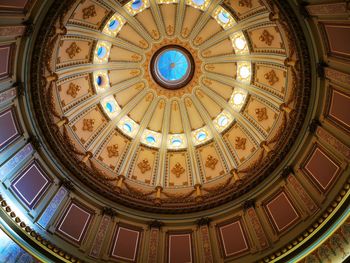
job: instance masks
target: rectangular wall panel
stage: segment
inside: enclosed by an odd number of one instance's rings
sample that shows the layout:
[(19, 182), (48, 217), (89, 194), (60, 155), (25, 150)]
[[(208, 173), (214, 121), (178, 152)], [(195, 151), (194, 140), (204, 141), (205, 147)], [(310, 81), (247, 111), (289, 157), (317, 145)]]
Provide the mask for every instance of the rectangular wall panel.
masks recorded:
[(350, 131), (350, 116), (349, 112), (350, 106), (350, 97), (349, 95), (339, 91), (332, 88), (330, 92), (330, 99), (329, 108), (327, 113), (330, 119), (338, 125), (339, 125), (343, 128), (348, 131)]
[(136, 262), (137, 260), (138, 249), (141, 235), (141, 231), (130, 227), (119, 226), (117, 227), (115, 235), (113, 245), (111, 253), (112, 258), (130, 261), (132, 262)]
[(18, 123), (14, 108), (12, 108), (0, 113), (0, 125), (1, 129), (0, 138), (0, 152), (3, 150), (10, 144), (16, 140), (21, 136), (21, 130)]
[(265, 204), (265, 209), (270, 220), (274, 228), (279, 233), (284, 231), (298, 222), (300, 218), (300, 216), (296, 209), (291, 200), (288, 196), (285, 191), (282, 191), (276, 195), (270, 200)]
[(323, 24), (325, 33), (327, 39), (325, 40), (329, 50), (330, 55), (347, 59), (350, 59), (350, 24), (346, 23), (338, 24), (329, 23), (325, 23)]
[(52, 179), (45, 173), (41, 166), (37, 161), (34, 161), (28, 165), (14, 180), (11, 184), (11, 188), (17, 195), (29, 208), (33, 208), (39, 201), (52, 183)]
[(240, 219), (237, 219), (232, 222), (221, 224), (218, 227), (219, 239), (221, 243), (223, 254), (225, 258), (239, 255), (249, 250), (249, 246), (248, 243), (247, 238), (243, 229), (242, 224)]
[(81, 244), (85, 237), (89, 226), (92, 220), (93, 216), (93, 212), (87, 208), (75, 201), (72, 201), (66, 210), (58, 223), (57, 232), (70, 241), (77, 244)]
[(168, 258), (167, 262), (172, 263), (184, 263), (182, 262), (190, 263), (194, 262), (193, 256), (192, 241), (192, 237), (191, 233), (174, 233), (168, 235)]
[(0, 80), (4, 79), (9, 78), (12, 72), (12, 55), (14, 47), (14, 45), (0, 45)]
[(339, 174), (340, 170), (339, 164), (330, 157), (324, 150), (317, 146), (316, 145), (311, 152), (304, 165), (303, 170), (308, 176), (311, 181), (323, 192), (326, 192)]
[(30, 0), (1, 0), (0, 3), (0, 11), (22, 11), (24, 10), (26, 6), (29, 1)]

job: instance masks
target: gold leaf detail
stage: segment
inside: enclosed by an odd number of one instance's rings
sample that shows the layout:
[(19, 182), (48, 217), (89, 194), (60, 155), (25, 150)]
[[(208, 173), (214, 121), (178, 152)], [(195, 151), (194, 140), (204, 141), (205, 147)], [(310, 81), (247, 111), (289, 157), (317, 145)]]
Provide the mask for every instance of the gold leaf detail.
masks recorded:
[(113, 144), (115, 145), (109, 146), (107, 147), (108, 155), (109, 158), (116, 157), (120, 156), (119, 155), (119, 151), (118, 150), (119, 146), (117, 144)]
[(182, 173), (183, 174), (185, 171), (185, 170), (179, 162), (177, 162), (171, 170), (171, 171), (176, 177), (180, 177)]
[(75, 98), (77, 97), (77, 95), (81, 88), (80, 86), (73, 83), (70, 83), (69, 87), (66, 93), (72, 97)]
[(245, 150), (246, 148), (246, 138), (236, 137), (235, 140), (235, 149), (240, 150)]
[(260, 41), (264, 42), (269, 46), (271, 46), (274, 39), (274, 36), (270, 34), (267, 30), (265, 30), (261, 33), (263, 34), (259, 37)]
[(137, 165), (139, 169), (140, 169), (142, 174), (146, 173), (147, 171), (151, 170), (151, 167), (148, 160), (147, 159), (143, 159), (142, 161), (137, 164), (139, 165)]
[(212, 169), (213, 170), (214, 170), (218, 162), (218, 160), (214, 157), (212, 155), (208, 155), (207, 158), (205, 166)]
[(271, 70), (271, 71), (265, 74), (264, 76), (267, 81), (268, 81), (271, 86), (272, 86), (278, 82), (279, 80), (278, 76), (277, 76), (275, 71), (273, 70)]
[(69, 55), (70, 59), (74, 58), (76, 55), (77, 54), (81, 52), (81, 48), (78, 46), (76, 42), (74, 42), (66, 49), (66, 53)]
[(94, 128), (95, 120), (93, 119), (84, 119), (83, 122), (83, 131), (87, 131), (92, 132)]
[(267, 111), (266, 107), (262, 107), (264, 108), (259, 108), (255, 109), (255, 111), (258, 121), (260, 122), (268, 119)]

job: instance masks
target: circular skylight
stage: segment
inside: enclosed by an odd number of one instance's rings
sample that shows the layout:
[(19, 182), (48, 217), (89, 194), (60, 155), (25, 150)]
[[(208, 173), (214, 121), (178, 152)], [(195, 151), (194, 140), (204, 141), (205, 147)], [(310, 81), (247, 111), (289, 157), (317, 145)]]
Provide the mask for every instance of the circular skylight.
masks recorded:
[(186, 57), (181, 51), (177, 50), (168, 50), (164, 52), (160, 55), (160, 56), (156, 66), (157, 68), (158, 73), (159, 71), (161, 77), (167, 81), (178, 81), (182, 79), (186, 74), (188, 70), (189, 64), (189, 63)]
[(184, 87), (191, 79), (193, 74), (194, 66), (193, 60), (189, 52), (183, 48), (178, 46), (167, 46), (157, 51), (153, 57), (151, 63), (151, 69), (152, 75), (155, 81), (164, 88), (169, 89), (178, 89)]

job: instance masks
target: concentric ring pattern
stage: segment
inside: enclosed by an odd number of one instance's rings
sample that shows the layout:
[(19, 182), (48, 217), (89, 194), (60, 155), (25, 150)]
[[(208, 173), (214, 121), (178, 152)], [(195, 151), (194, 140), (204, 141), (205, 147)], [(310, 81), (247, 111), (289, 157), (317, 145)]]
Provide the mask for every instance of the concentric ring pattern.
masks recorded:
[[(214, 1), (204, 0), (135, 0), (123, 4), (107, 0), (94, 2), (87, 0), (65, 6), (65, 13), (52, 22), (54, 30), (43, 38), (46, 48), (42, 51), (41, 60), (43, 80), (37, 83), (38, 91), (34, 95), (41, 104), (36, 107), (37, 115), (47, 124), (42, 126), (43, 132), (61, 162), (76, 176), (101, 193), (117, 201), (147, 209), (167, 211), (199, 209), (225, 202), (244, 192), (263, 179), (276, 168), (282, 157), (286, 155), (297, 135), (305, 113), (301, 110), (307, 103), (305, 93), (308, 88), (304, 83), (303, 62), (300, 56), (296, 34), (285, 19), (278, 19), (283, 15), (271, 1), (239, 0)], [(155, 71), (163, 79), (162, 86), (155, 78)], [(160, 58), (154, 59), (159, 50), (176, 53), (161, 53)], [(177, 65), (176, 52), (183, 56), (178, 60), (185, 65)], [(175, 51), (174, 45), (184, 51)]]

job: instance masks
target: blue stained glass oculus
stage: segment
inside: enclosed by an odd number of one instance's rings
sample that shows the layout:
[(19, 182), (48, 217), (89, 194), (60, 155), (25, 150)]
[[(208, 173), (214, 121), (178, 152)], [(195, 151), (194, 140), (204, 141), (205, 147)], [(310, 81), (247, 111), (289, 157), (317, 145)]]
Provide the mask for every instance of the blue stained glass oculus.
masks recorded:
[(117, 29), (119, 25), (119, 21), (117, 20), (112, 20), (109, 25), (109, 29), (113, 31)]
[(130, 133), (132, 132), (132, 125), (129, 123), (125, 123), (123, 127), (124, 129), (125, 130)]
[(194, 3), (199, 6), (203, 5), (205, 2), (205, 0), (193, 0), (193, 4)]
[(163, 79), (167, 81), (176, 81), (180, 80), (185, 76), (188, 71), (189, 64), (187, 59), (186, 57), (181, 51), (177, 50), (167, 50), (160, 55), (158, 62), (156, 66), (158, 71)]
[(152, 76), (156, 83), (165, 88), (171, 90), (179, 89), (187, 85), (191, 80), (194, 74), (195, 70), (195, 65), (194, 60), (190, 52), (184, 48), (180, 46), (176, 45), (169, 45), (162, 48), (155, 52), (152, 58), (150, 67)]
[(135, 0), (132, 4), (132, 6), (131, 4), (132, 9), (136, 10), (140, 9), (143, 3), (142, 0)]
[(182, 145), (182, 140), (178, 138), (176, 138), (171, 141), (171, 142), (173, 146), (178, 147)]
[(104, 47), (102, 46), (98, 48), (97, 54), (100, 59), (104, 58), (105, 57), (107, 53), (107, 49)]
[(223, 23), (225, 24), (229, 22), (230, 17), (228, 13), (224, 11), (221, 11), (218, 15), (219, 20)]
[(114, 107), (112, 103), (111, 102), (107, 102), (109, 103), (106, 103), (106, 109), (111, 113), (115, 112), (114, 111)]
[(206, 139), (207, 137), (206, 133), (204, 132), (199, 132), (197, 135), (197, 140), (202, 141)]
[(103, 77), (102, 76), (98, 76), (96, 80), (96, 81), (99, 87), (100, 86), (103, 84)]
[(156, 143), (156, 140), (154, 136), (150, 135), (146, 137), (146, 141), (149, 143), (153, 144)]

